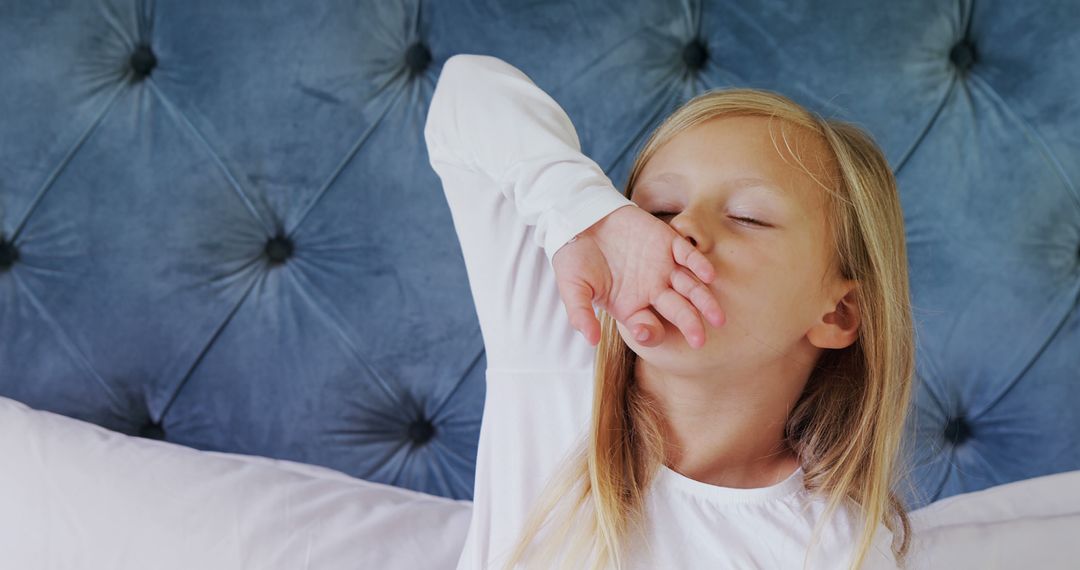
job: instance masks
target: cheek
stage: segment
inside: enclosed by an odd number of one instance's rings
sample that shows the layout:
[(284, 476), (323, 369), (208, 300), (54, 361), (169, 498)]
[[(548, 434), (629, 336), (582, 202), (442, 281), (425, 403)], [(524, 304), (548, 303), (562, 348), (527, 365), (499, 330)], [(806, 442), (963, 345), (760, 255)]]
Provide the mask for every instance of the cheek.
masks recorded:
[(810, 283), (808, 265), (798, 252), (786, 252), (781, 255), (755, 252), (745, 259), (739, 259), (739, 266), (727, 265), (733, 269), (727, 281), (718, 287), (715, 281), (713, 285), (723, 307), (726, 299), (731, 311), (737, 311), (770, 328), (779, 320), (789, 319), (797, 313), (808, 297)]
[(785, 271), (782, 279), (777, 279), (774, 285), (774, 299), (776, 308), (784, 322), (792, 323), (802, 320), (813, 307), (815, 296), (820, 287), (819, 280), (821, 269), (811, 262), (810, 252), (806, 252), (801, 259), (792, 259), (790, 269)]

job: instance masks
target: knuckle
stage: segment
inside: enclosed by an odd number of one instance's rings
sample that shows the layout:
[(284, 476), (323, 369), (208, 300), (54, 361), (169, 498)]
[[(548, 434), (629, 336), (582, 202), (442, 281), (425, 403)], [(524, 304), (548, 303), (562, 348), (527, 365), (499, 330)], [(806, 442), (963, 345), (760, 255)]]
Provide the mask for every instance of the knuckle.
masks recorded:
[(696, 280), (687, 277), (687, 289), (692, 293), (700, 292), (704, 287), (702, 283)]
[(692, 305), (690, 305), (687, 301), (679, 305), (679, 316), (685, 323), (689, 324), (694, 322), (695, 316), (695, 312)]
[(686, 288), (691, 280), (690, 277), (682, 267), (678, 267), (673, 270), (672, 275), (672, 282), (683, 287)]

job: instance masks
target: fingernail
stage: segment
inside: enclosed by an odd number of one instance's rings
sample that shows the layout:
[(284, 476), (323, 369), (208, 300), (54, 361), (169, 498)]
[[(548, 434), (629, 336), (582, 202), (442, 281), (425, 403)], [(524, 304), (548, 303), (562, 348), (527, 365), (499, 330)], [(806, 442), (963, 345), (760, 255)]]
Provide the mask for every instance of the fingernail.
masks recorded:
[(641, 329), (637, 334), (636, 338), (640, 342), (646, 341), (649, 337), (649, 333), (648, 329)]

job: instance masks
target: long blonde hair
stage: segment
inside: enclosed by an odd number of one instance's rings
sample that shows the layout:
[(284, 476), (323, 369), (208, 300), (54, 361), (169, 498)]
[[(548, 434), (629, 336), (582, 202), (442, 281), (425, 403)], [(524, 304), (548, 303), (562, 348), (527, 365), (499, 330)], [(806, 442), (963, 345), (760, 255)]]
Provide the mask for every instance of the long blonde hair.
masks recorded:
[[(863, 530), (851, 568), (861, 568), (880, 522), (893, 533), (892, 552), (897, 564), (903, 567), (909, 548), (911, 529), (906, 509), (895, 491), (901, 480), (912, 488), (906, 469), (903, 435), (914, 377), (914, 333), (910, 304), (903, 218), (895, 181), (886, 159), (869, 135), (851, 123), (821, 117), (778, 93), (759, 89), (742, 88), (710, 91), (688, 100), (653, 131), (633, 164), (624, 193), (629, 199), (643, 166), (665, 142), (690, 127), (720, 116), (762, 116), (804, 129), (826, 143), (836, 161), (835, 188), (814, 176), (794, 151), (798, 164), (826, 193), (826, 216), (840, 276), (855, 281), (860, 320), (858, 339), (847, 348), (823, 350), (785, 424), (785, 442), (800, 456), (806, 490), (827, 496), (825, 514), (814, 527), (812, 545), (841, 502), (851, 505), (860, 516)], [(632, 541), (631, 535), (644, 529), (646, 493), (665, 457), (661, 417), (657, 404), (634, 383), (635, 354), (622, 339), (612, 316), (600, 309), (602, 335), (595, 354), (593, 411), (587, 440), (570, 452), (535, 504), (504, 570), (522, 562), (534, 539), (539, 539), (526, 563), (530, 569), (560, 567), (552, 558), (564, 551), (563, 565), (585, 568), (587, 550), (594, 569), (623, 567), (624, 546)], [(556, 516), (556, 507), (567, 498), (571, 502)], [(553, 529), (541, 539), (541, 526)], [(791, 152), (785, 130), (784, 143)]]

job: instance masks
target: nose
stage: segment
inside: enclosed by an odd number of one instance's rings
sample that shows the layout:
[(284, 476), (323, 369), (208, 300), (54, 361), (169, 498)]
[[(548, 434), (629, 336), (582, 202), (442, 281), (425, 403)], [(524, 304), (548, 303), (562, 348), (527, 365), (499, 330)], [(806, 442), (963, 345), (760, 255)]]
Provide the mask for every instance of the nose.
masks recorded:
[(711, 229), (712, 220), (704, 220), (702, 216), (715, 214), (702, 212), (692, 212), (688, 209), (680, 213), (669, 222), (672, 228), (681, 235), (697, 250), (708, 256), (708, 250), (713, 246), (708, 233)]

